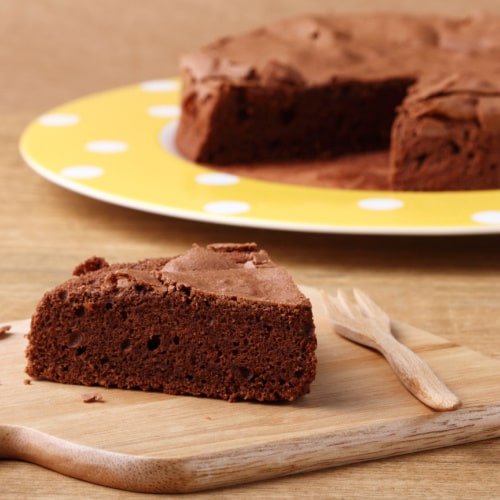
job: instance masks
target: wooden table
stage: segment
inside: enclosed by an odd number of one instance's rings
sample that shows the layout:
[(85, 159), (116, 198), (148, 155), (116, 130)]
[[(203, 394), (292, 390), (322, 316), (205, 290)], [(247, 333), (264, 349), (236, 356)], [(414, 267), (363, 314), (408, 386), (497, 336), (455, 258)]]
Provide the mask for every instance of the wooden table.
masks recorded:
[[(398, 318), (434, 332), (500, 360), (500, 236), (436, 237), (305, 234), (214, 225), (158, 216), (109, 205), (68, 192), (45, 181), (25, 166), (16, 149), (19, 135), (28, 122), (47, 109), (81, 95), (123, 84), (176, 75), (177, 55), (217, 36), (247, 28), (267, 20), (304, 11), (304, 1), (183, 0), (127, 2), (116, 0), (73, 2), (66, 0), (26, 0), (22, 2), (0, 1), (0, 180), (3, 196), (0, 216), (0, 322), (29, 317), (44, 291), (67, 278), (75, 264), (93, 254), (102, 255), (114, 262), (182, 252), (194, 242), (202, 244), (217, 241), (256, 241), (274, 256), (274, 260), (288, 268), (298, 283), (334, 291), (337, 286), (360, 287), (372, 294)], [(246, 485), (190, 497), (301, 498), (491, 498), (500, 495), (500, 443), (498, 439)], [(0, 497), (4, 498), (133, 498), (139, 495), (80, 482), (27, 463), (0, 461)], [(399, 1), (330, 2), (318, 0), (308, 2), (308, 11), (383, 10), (406, 9)], [(467, 2), (435, 2), (423, 0), (411, 6), (414, 11), (467, 13)], [(475, 7), (500, 12), (500, 6), (495, 0), (475, 2)]]

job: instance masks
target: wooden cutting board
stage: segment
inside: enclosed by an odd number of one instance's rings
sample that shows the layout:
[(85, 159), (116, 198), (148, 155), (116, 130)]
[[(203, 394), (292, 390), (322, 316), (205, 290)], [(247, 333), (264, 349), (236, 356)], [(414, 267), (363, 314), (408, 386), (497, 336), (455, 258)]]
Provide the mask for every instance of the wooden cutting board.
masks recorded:
[[(141, 392), (71, 386), (39, 381), (26, 382), (24, 352), (29, 321), (14, 322), (10, 333), (0, 340), (0, 457), (26, 460), (86, 481), (131, 491), (154, 492), (188, 492), (247, 482), (496, 437), (500, 437), (500, 362), (412, 327), (400, 326), (396, 334), (402, 341), (421, 355), (463, 402), (462, 408), (453, 412), (434, 412), (415, 400), (399, 383), (384, 360), (376, 353), (337, 336), (328, 325), (317, 290), (305, 289), (313, 303), (318, 339), (318, 373), (310, 394), (291, 404), (228, 403), (224, 401)], [(82, 403), (82, 395), (92, 391), (100, 392), (104, 402)]]

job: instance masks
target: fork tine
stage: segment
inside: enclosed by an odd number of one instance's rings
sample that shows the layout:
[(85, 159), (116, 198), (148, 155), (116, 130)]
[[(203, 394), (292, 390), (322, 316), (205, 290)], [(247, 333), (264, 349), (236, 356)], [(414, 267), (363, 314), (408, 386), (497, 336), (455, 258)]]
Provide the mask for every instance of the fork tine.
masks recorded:
[(343, 289), (338, 289), (337, 294), (337, 298), (338, 304), (341, 309), (345, 315), (352, 319), (355, 317), (355, 311), (353, 311), (353, 307), (352, 304), (348, 298), (346, 293)]
[(336, 317), (340, 317), (345, 316), (344, 312), (340, 308), (337, 300), (322, 289), (321, 293), (324, 304), (329, 314), (331, 321)]
[(324, 291), (322, 291), (323, 302), (326, 308), (329, 315), (329, 319), (332, 325), (336, 328), (342, 325), (346, 325), (348, 324), (353, 325), (354, 318), (350, 309), (344, 307), (339, 298), (328, 294)]
[(362, 310), (365, 315), (369, 317), (379, 317), (384, 319), (389, 320), (388, 314), (383, 310), (365, 293), (360, 290), (355, 288), (353, 292), (358, 304)]

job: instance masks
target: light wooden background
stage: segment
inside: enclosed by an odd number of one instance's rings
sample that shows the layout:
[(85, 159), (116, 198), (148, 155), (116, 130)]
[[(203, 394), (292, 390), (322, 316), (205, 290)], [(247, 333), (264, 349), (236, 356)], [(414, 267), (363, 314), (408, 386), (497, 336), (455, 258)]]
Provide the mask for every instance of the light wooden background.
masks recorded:
[[(301, 12), (389, 10), (459, 14), (482, 10), (500, 14), (499, 0), (469, 1), (404, 1), (252, 0), (86, 0), (0, 0), (0, 322), (29, 317), (44, 291), (68, 277), (75, 264), (94, 253), (114, 262), (182, 252), (194, 242), (202, 244), (217, 241), (255, 241), (268, 250), (277, 262), (287, 267), (299, 283), (332, 290), (339, 286), (356, 286), (367, 290), (396, 317), (500, 359), (500, 236), (448, 237), (402, 237), (306, 234), (227, 227), (167, 218), (111, 206), (70, 193), (43, 180), (26, 167), (17, 152), (17, 142), (22, 129), (40, 113), (63, 102), (88, 93), (138, 81), (176, 75), (178, 54), (229, 32), (237, 32), (269, 20)], [(190, 498), (476, 498), (498, 498), (500, 481), (500, 441), (496, 440), (254, 484)], [(64, 477), (29, 464), (0, 461), (0, 498), (139, 498), (134, 494), (104, 489)]]

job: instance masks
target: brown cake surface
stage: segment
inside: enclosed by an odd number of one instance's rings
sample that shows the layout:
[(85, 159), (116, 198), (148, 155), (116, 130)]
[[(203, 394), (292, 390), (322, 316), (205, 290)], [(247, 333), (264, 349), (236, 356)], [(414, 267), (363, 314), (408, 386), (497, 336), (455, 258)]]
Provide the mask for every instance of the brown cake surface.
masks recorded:
[[(470, 174), (461, 175), (461, 170), (473, 171), (480, 155), (473, 161), (447, 161), (457, 172), (450, 172), (451, 180), (439, 173), (433, 181), (412, 183), (413, 174), (394, 174), (395, 169), (414, 169), (414, 163), (400, 160), (410, 148), (431, 149), (434, 144), (424, 135), (414, 134), (408, 144), (409, 131), (414, 125), (412, 114), (399, 107), (412, 86), (435, 75), (460, 73), (465, 70), (477, 78), (495, 84), (500, 66), (500, 18), (473, 15), (462, 19), (394, 14), (302, 16), (272, 24), (238, 36), (226, 37), (181, 58), (181, 71), (183, 80), (182, 113), (176, 140), (180, 152), (195, 162), (218, 165), (334, 157), (341, 154), (384, 149), (399, 150), (391, 159), (391, 179), (396, 180), (393, 189), (477, 189), (476, 185), (483, 187), (500, 187), (498, 176), (489, 176), (487, 181), (470, 185)], [(490, 143), (493, 156), (499, 137), (479, 127), (478, 134), (467, 137), (461, 151), (473, 147), (476, 139), (478, 149)], [(474, 89), (464, 89), (447, 104), (461, 108)], [(450, 111), (446, 120), (459, 122), (463, 119)], [(398, 134), (392, 129), (397, 115)], [(427, 164), (431, 164), (436, 157), (429, 154)], [(424, 170), (426, 175), (440, 168)], [(463, 177), (463, 182), (456, 182), (456, 177)], [(437, 162), (444, 164), (441, 156)]]
[(394, 189), (432, 190), (483, 189), (500, 186), (500, 70), (495, 78), (483, 79), (473, 72), (463, 71), (455, 73), (431, 77), (418, 82), (411, 90), (402, 105), (392, 131), (391, 172), (391, 184)]
[(95, 257), (79, 265), (71, 279), (45, 294), (33, 316), (27, 351), (27, 372), (30, 376), (63, 383), (158, 391), (167, 393), (221, 398), (229, 400), (292, 401), (308, 392), (316, 371), (316, 340), (310, 302), (299, 290), (286, 270), (274, 264), (266, 253), (254, 244), (214, 244), (204, 248), (195, 246), (183, 255), (173, 258), (148, 259), (137, 263), (108, 265), (104, 259)]

